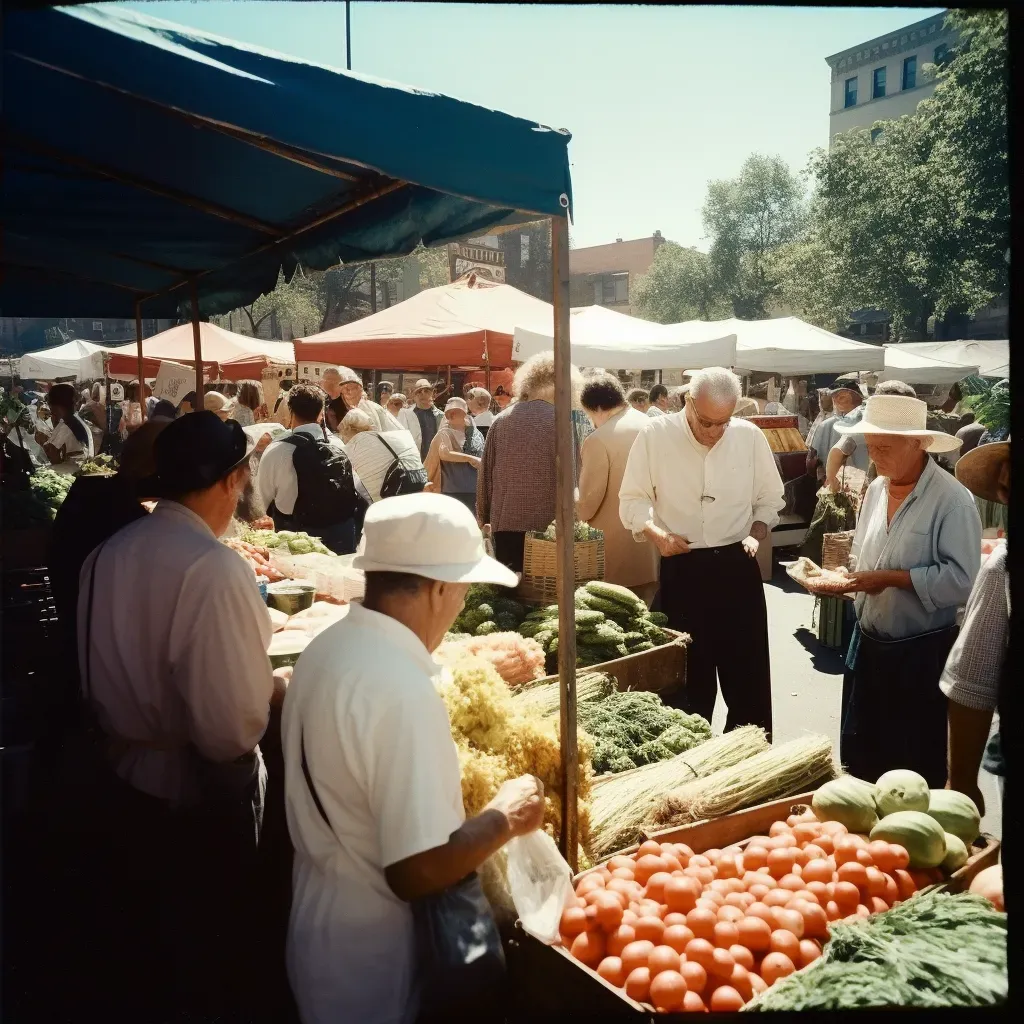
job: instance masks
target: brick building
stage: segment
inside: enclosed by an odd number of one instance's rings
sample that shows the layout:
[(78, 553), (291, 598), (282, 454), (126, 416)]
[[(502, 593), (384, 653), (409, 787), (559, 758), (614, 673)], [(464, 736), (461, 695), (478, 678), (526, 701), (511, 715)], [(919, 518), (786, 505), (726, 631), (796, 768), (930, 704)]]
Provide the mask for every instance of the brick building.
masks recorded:
[(636, 278), (648, 272), (658, 247), (665, 241), (659, 229), (650, 237), (625, 241), (621, 238), (612, 243), (571, 250), (569, 255), (570, 273), (570, 306), (602, 305), (632, 316), (630, 300), (631, 288)]

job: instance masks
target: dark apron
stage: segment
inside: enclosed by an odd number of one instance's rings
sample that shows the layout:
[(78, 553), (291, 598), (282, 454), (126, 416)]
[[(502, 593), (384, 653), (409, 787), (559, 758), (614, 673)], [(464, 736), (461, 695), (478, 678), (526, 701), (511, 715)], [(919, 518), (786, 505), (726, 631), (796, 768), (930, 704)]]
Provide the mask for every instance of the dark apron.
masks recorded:
[(924, 777), (932, 788), (943, 788), (947, 777), (947, 701), (938, 684), (959, 629), (954, 626), (901, 640), (885, 641), (862, 631), (858, 625), (851, 643), (843, 716), (841, 740), (841, 761), (850, 774), (872, 782), (886, 771), (899, 768), (916, 771)]

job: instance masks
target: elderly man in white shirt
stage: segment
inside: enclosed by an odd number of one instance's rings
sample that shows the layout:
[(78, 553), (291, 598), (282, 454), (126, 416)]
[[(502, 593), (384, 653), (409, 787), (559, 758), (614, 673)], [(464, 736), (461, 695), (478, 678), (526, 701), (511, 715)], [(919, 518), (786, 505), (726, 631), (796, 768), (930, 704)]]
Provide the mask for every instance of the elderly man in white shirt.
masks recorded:
[(661, 552), (661, 603), (670, 627), (691, 634), (693, 641), (688, 653), (687, 682), (682, 698), (685, 710), (711, 720), (717, 695), (716, 676), (728, 709), (727, 729), (751, 723), (772, 731), (772, 705), (766, 606), (760, 574), (755, 559), (759, 544), (766, 541), (785, 503), (783, 484), (766, 438), (759, 427), (731, 416), (740, 396), (740, 378), (725, 368), (708, 368), (694, 374), (684, 411), (653, 419), (632, 445), (619, 494), (621, 523), (639, 540), (649, 539)]
[(91, 798), (96, 834), (82, 837), (99, 866), (89, 879), (107, 933), (99, 941), (106, 962), (118, 964), (118, 985), (104, 985), (96, 1010), (113, 996), (127, 1002), (106, 1019), (156, 1020), (188, 1013), (206, 1019), (238, 1013), (253, 1020), (259, 1008), (258, 977), (239, 951), (251, 938), (258, 891), (256, 857), (266, 776), (258, 744), (268, 724), (271, 703), (283, 696), (284, 680), (275, 681), (267, 654), (273, 628), (251, 567), (217, 539), (226, 531), (249, 474), (251, 444), (240, 425), (204, 411), (175, 420), (156, 439), (154, 447), (160, 500), (155, 510), (112, 536), (85, 559), (80, 578), (78, 628), (82, 689), (97, 727), (105, 769)]
[[(288, 970), (303, 1024), (409, 1024), (418, 1019), (490, 1021), (486, 1005), (461, 985), (439, 993), (446, 975), (430, 959), (414, 921), (429, 920), (431, 898), (453, 888), (482, 895), (474, 871), (510, 839), (538, 829), (543, 819), (543, 784), (531, 775), (504, 784), (489, 806), (473, 819), (465, 820), (458, 757), (445, 706), (436, 688), (443, 671), (432, 655), (461, 608), (470, 582), (515, 586), (516, 575), (487, 556), (474, 514), (452, 497), (426, 493), (384, 499), (367, 511), (363, 543), (353, 565), (366, 573), (365, 597), (307, 647), (298, 662), (284, 706), (283, 726), (288, 824), (295, 847), (293, 900), (287, 947)], [(485, 909), (474, 924), (475, 946), (498, 941), (493, 920)]]

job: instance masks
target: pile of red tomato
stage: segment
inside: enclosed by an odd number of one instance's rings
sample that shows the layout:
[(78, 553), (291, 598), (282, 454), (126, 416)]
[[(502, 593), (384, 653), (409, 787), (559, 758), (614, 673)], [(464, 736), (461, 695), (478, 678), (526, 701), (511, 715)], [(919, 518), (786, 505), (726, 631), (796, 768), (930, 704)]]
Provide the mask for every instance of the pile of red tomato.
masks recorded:
[(850, 920), (888, 909), (939, 877), (907, 870), (909, 855), (903, 847), (851, 833), (839, 822), (819, 822), (810, 811), (773, 823), (767, 836), (753, 836), (746, 844), (696, 854), (683, 843), (645, 841), (634, 855), (621, 855), (581, 877), (576, 888), (577, 903), (562, 912), (561, 940), (574, 957), (635, 1000), (663, 1012), (739, 1010), (755, 994), (820, 957), (830, 921)]

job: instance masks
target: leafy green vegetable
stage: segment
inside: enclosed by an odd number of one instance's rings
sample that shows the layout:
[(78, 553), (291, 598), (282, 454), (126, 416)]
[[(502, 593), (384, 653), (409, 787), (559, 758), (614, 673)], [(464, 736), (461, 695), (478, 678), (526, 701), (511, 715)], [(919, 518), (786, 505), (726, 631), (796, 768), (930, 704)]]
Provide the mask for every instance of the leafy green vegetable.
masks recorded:
[(699, 716), (691, 715), (666, 706), (656, 694), (648, 692), (627, 691), (612, 693), (602, 701), (578, 706), (578, 720), (595, 741), (594, 770), (599, 773), (627, 770), (620, 766), (627, 761), (636, 766), (663, 760), (696, 746), (711, 736), (711, 725)]
[(978, 895), (932, 892), (916, 896), (889, 911), (849, 924), (838, 922), (829, 925), (831, 938), (822, 957), (809, 967), (777, 982), (744, 1008), (748, 1011), (853, 1009), (863, 1007), (923, 1007), (992, 1006), (1006, 1001), (1008, 989), (1007, 966), (1007, 916)]

